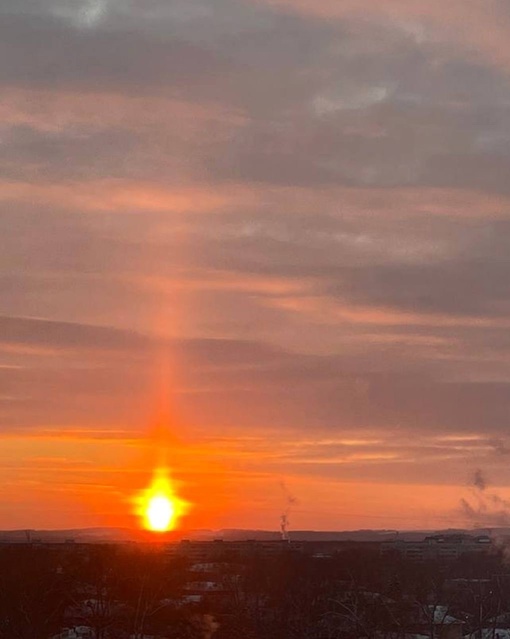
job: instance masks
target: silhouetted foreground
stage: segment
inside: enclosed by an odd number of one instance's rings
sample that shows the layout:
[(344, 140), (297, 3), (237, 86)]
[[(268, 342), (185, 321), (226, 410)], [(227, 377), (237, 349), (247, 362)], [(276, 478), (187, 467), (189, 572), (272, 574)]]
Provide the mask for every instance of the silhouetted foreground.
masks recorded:
[(141, 639), (156, 638), (181, 639), (402, 639), (417, 637), (505, 639), (510, 636), (510, 570), (503, 548), (485, 542), (486, 551), (417, 561), (375, 543), (300, 544), (247, 542), (202, 544), (192, 542), (170, 545), (13, 544), (0, 546), (0, 639)]

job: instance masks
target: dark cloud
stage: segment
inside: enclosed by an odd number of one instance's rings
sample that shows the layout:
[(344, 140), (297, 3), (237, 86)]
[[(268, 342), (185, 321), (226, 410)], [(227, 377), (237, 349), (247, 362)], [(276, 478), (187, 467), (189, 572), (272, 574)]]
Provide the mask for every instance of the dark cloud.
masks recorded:
[(108, 327), (99, 327), (38, 319), (11, 317), (0, 317), (0, 340), (3, 345), (11, 344), (29, 347), (32, 346), (47, 347), (66, 350), (76, 348), (81, 349), (85, 348), (100, 349), (128, 349), (150, 344), (150, 338)]
[[(498, 435), (506, 432), (508, 425), (509, 384), (453, 383), (438, 382), (423, 375), (405, 373), (371, 374), (359, 369), (359, 362), (339, 356), (303, 356), (247, 340), (205, 339), (158, 340), (129, 331), (61, 322), (5, 317), (0, 320), (2, 332), (2, 348), (13, 366), (1, 370), (4, 391), (8, 396), (36, 398), (35, 404), (24, 402), (23, 411), (34, 411), (29, 421), (38, 422), (47, 412), (47, 419), (71, 402), (76, 410), (73, 421), (83, 419), (75, 398), (89, 397), (89, 413), (96, 413), (95, 396), (109, 398), (112, 408), (124, 402), (143, 404), (147, 390), (161, 366), (161, 357), (179, 371), (174, 376), (178, 383), (177, 402), (191, 424), (230, 424), (245, 428), (271, 425), (275, 428), (340, 432), (344, 429), (369, 429), (385, 432), (413, 430), (426, 433), (478, 432), (482, 423), (486, 432)], [(26, 363), (20, 369), (15, 366), (19, 360)]]
[(424, 265), (382, 265), (364, 269), (345, 269), (338, 272), (339, 285), (332, 284), (329, 291), (358, 302), (402, 309), (412, 312), (440, 313), (490, 317), (495, 315), (506, 316), (508, 310), (507, 306), (510, 290), (507, 278), (510, 264), (502, 262), (491, 263), (490, 259), (471, 261), (460, 259), (456, 261)]
[[(194, 157), (193, 170), (214, 180), (236, 180), (275, 185), (340, 185), (368, 187), (425, 186), (478, 189), (507, 194), (506, 177), (508, 160), (504, 142), (507, 138), (510, 88), (505, 75), (443, 42), (419, 41), (398, 24), (359, 23), (347, 18), (331, 22), (247, 3), (222, 2), (213, 10), (204, 3), (168, 8), (158, 2), (130, 13), (115, 3), (104, 2), (95, 22), (79, 25), (84, 9), (74, 4), (66, 11), (60, 3), (43, 3), (43, 10), (10, 8), (2, 20), (0, 82), (3, 86), (146, 95), (162, 94), (205, 104), (222, 104), (226, 110), (243, 116), (208, 139), (187, 147)], [(151, 169), (165, 179), (161, 154), (172, 156), (173, 134), (167, 131), (158, 148), (151, 137), (117, 129), (57, 135), (35, 134), (18, 127), (5, 142), (10, 171), (35, 163), (43, 174), (64, 175), (72, 168), (74, 175), (144, 176), (144, 157), (157, 164)]]
[[(128, 177), (134, 173), (139, 179), (144, 173), (142, 168), (135, 169), (139, 163), (137, 156), (140, 140), (136, 134), (120, 130), (98, 131), (82, 131), (78, 130), (63, 133), (34, 131), (34, 129), (25, 125), (11, 128), (3, 142), (3, 162), (5, 176), (13, 179), (40, 180), (44, 179), (59, 180), (72, 178), (77, 179), (88, 179), (109, 177), (113, 178)], [(73, 163), (69, 165), (69, 158), (73, 158)]]
[(315, 51), (323, 52), (338, 30), (318, 21), (307, 21), (297, 17), (262, 9), (255, 10), (248, 4), (226, 3), (225, 12), (215, 10), (212, 14), (206, 4), (201, 4), (194, 17), (192, 10), (189, 20), (173, 11), (165, 12), (159, 19), (151, 20), (151, 10), (144, 10), (139, 19), (120, 15), (96, 23), (90, 28), (81, 28), (76, 22), (63, 19), (60, 12), (6, 14), (2, 23), (2, 59), (10, 58), (12, 64), (0, 64), (0, 83), (11, 86), (78, 88), (87, 91), (103, 90), (187, 96), (199, 100), (227, 101), (231, 106), (246, 107), (267, 113), (269, 96), (272, 105), (298, 99), (310, 90), (310, 81), (302, 78), (299, 71), (304, 63), (312, 67), (317, 57)]
[(45, 88), (81, 88), (85, 90), (110, 90), (115, 87), (123, 88), (127, 91), (146, 90), (152, 86), (163, 87), (168, 91), (188, 83), (192, 77), (208, 84), (208, 79), (229, 67), (229, 61), (219, 59), (215, 53), (182, 41), (177, 37), (165, 43), (144, 34), (127, 31), (79, 30), (67, 25), (57, 18), (8, 15), (4, 17), (0, 28), (2, 60), (10, 59), (10, 64), (0, 64), (0, 83), (9, 86), (23, 86)]

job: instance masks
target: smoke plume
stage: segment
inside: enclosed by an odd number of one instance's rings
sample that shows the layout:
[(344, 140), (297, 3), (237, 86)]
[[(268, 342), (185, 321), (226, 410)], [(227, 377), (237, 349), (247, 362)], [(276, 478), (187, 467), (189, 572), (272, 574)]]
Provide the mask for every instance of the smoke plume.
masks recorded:
[(290, 522), (289, 520), (289, 516), (292, 506), (298, 502), (297, 498), (291, 494), (286, 485), (284, 481), (280, 482), (280, 486), (285, 497), (286, 505), (284, 510), (280, 517), (280, 526), (281, 536), (282, 540), (287, 541), (289, 540), (289, 534), (288, 530)]
[(486, 477), (481, 469), (476, 469), (471, 479), (471, 496), (469, 499), (461, 498), (460, 503), (463, 515), (474, 525), (478, 527), (497, 526), (510, 526), (510, 501), (503, 498), (495, 491), (488, 489), (488, 482)]

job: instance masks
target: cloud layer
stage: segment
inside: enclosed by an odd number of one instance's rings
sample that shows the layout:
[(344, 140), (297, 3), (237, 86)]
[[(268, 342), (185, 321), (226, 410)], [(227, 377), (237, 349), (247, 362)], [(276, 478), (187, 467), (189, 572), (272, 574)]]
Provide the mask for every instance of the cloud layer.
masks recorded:
[[(305, 526), (362, 525), (367, 520), (392, 527), (401, 515), (390, 495), (422, 486), (424, 506), (405, 525), (455, 520), (462, 487), (476, 468), (497, 467), (501, 491), (510, 483), (506, 460), (510, 388), (509, 245), (510, 16), (503, 2), (414, 3), (391, 0), (376, 3), (239, 0), (134, 3), (103, 0), (80, 2), (16, 0), (0, 8), (0, 421), (3, 437), (31, 441), (58, 428), (74, 441), (58, 458), (70, 463), (83, 457), (70, 449), (95, 433), (118, 432), (127, 451), (133, 437), (141, 447), (164, 395), (178, 418), (172, 429), (192, 447), (206, 441), (212, 458), (225, 459), (222, 515), (208, 513), (219, 526), (238, 516), (244, 499), (258, 500), (259, 515), (250, 514), (253, 526), (282, 509), (263, 494), (283, 480), (300, 499), (292, 521)], [(22, 506), (16, 506), (16, 473), (40, 458), (36, 447), (24, 463), (2, 458), (13, 501), (8, 520), (21, 521)], [(203, 478), (183, 462), (178, 470), (198, 496)], [(335, 485), (345, 501), (334, 514), (322, 487)], [(367, 485), (367, 506), (350, 507), (343, 485), (359, 496)], [(113, 500), (128, 489), (109, 477)], [(64, 463), (61, 481), (80, 482)], [(388, 519), (374, 506), (382, 492)], [(103, 468), (98, 447), (92, 467)], [(443, 486), (442, 499), (432, 499), (437, 486)]]

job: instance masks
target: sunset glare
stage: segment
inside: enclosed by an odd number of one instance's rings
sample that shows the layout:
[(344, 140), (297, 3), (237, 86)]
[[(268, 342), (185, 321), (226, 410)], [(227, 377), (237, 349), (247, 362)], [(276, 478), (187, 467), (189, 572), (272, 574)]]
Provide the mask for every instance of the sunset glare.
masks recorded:
[(166, 471), (158, 469), (151, 485), (147, 490), (143, 491), (137, 500), (137, 514), (141, 517), (144, 528), (155, 532), (164, 532), (173, 530), (177, 527), (179, 518), (187, 512), (189, 505), (183, 500), (176, 496), (174, 487)]

